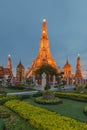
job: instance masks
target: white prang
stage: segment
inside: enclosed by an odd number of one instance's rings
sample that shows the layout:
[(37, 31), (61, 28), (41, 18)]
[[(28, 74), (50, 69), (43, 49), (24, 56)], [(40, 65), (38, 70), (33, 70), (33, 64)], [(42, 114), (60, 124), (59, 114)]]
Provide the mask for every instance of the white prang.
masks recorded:
[(46, 19), (43, 19), (43, 22), (46, 22)]
[(41, 85), (43, 91), (46, 85), (46, 74), (44, 72), (42, 75), (42, 82)]
[(9, 53), (8, 57), (10, 58), (11, 56)]
[(78, 57), (80, 57), (80, 54), (78, 52)]

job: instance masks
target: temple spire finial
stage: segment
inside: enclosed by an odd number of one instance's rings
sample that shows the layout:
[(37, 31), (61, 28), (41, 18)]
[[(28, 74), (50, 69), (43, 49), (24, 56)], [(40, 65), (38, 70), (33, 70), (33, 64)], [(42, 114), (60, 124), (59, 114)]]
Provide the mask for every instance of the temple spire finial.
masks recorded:
[(43, 22), (46, 22), (46, 18), (45, 19), (44, 17)]
[(80, 57), (80, 53), (78, 53), (78, 57)]
[(47, 28), (46, 19), (43, 19), (42, 26), (42, 31), (41, 38), (48, 38)]

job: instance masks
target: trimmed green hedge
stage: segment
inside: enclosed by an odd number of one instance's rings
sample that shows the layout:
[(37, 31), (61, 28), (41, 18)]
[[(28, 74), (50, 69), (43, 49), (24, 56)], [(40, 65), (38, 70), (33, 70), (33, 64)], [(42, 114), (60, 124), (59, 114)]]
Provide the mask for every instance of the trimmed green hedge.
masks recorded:
[(29, 95), (13, 95), (1, 96), (0, 94), (0, 105), (4, 104), (5, 102), (9, 100), (16, 99), (22, 100), (30, 97)]
[(16, 96), (14, 95), (9, 95), (7, 96), (0, 96), (0, 105), (5, 103), (5, 102), (9, 100), (16, 99)]
[[(6, 107), (2, 105), (0, 105), (0, 118), (3, 119), (4, 123), (5, 129), (2, 130), (38, 130), (37, 129), (33, 127), (33, 126), (28, 123), (30, 122), (28, 122), (19, 116), (17, 114)], [(0, 128), (0, 129), (1, 130), (3, 129)]]
[(67, 117), (63, 116), (59, 116), (61, 115), (54, 113), (56, 112), (51, 112), (43, 108), (37, 107), (32, 105), (28, 103), (23, 101), (14, 100), (10, 101), (9, 101), (5, 103), (5, 107), (6, 106), (17, 113), (18, 114), (22, 117), (28, 121), (30, 121), (28, 122), (39, 130), (87, 130), (87, 123), (80, 122), (74, 119)]
[(87, 101), (87, 95), (85, 94), (81, 94), (73, 93), (61, 92), (56, 92), (54, 93), (56, 97), (62, 97), (71, 99), (79, 101)]
[(54, 99), (50, 100), (45, 99), (42, 97), (38, 97), (35, 99), (35, 103), (36, 102), (40, 104), (52, 104), (50, 105), (54, 104), (58, 104), (62, 103), (62, 100), (56, 97)]

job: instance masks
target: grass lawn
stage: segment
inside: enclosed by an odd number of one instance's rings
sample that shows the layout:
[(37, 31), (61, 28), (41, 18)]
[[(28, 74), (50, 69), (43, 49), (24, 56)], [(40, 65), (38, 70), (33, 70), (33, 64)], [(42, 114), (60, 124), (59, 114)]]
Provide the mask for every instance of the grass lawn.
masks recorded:
[(55, 105), (42, 105), (34, 102), (34, 97), (29, 98), (31, 99), (25, 99), (24, 101), (30, 102), (32, 104), (37, 106), (42, 107), (55, 112), (61, 115), (73, 118), (74, 119), (84, 122), (87, 122), (87, 116), (84, 115), (83, 110), (86, 105), (87, 107), (87, 103), (85, 102), (76, 101), (62, 98), (63, 104)]
[(0, 118), (2, 118), (4, 122), (6, 130), (37, 130), (37, 129), (30, 125), (28, 121), (25, 120), (19, 116), (14, 112), (13, 112), (4, 106), (0, 106)]

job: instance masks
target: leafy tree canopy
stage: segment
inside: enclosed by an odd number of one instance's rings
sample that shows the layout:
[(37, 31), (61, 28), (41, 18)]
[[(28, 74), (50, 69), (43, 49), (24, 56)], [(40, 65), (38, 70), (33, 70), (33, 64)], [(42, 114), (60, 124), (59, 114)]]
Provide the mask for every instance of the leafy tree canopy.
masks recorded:
[(35, 71), (35, 75), (39, 74), (40, 75), (44, 72), (48, 75), (52, 75), (50, 76), (54, 75), (57, 75), (58, 71), (57, 73), (57, 69), (48, 64), (44, 65), (46, 64), (43, 65), (38, 69)]

